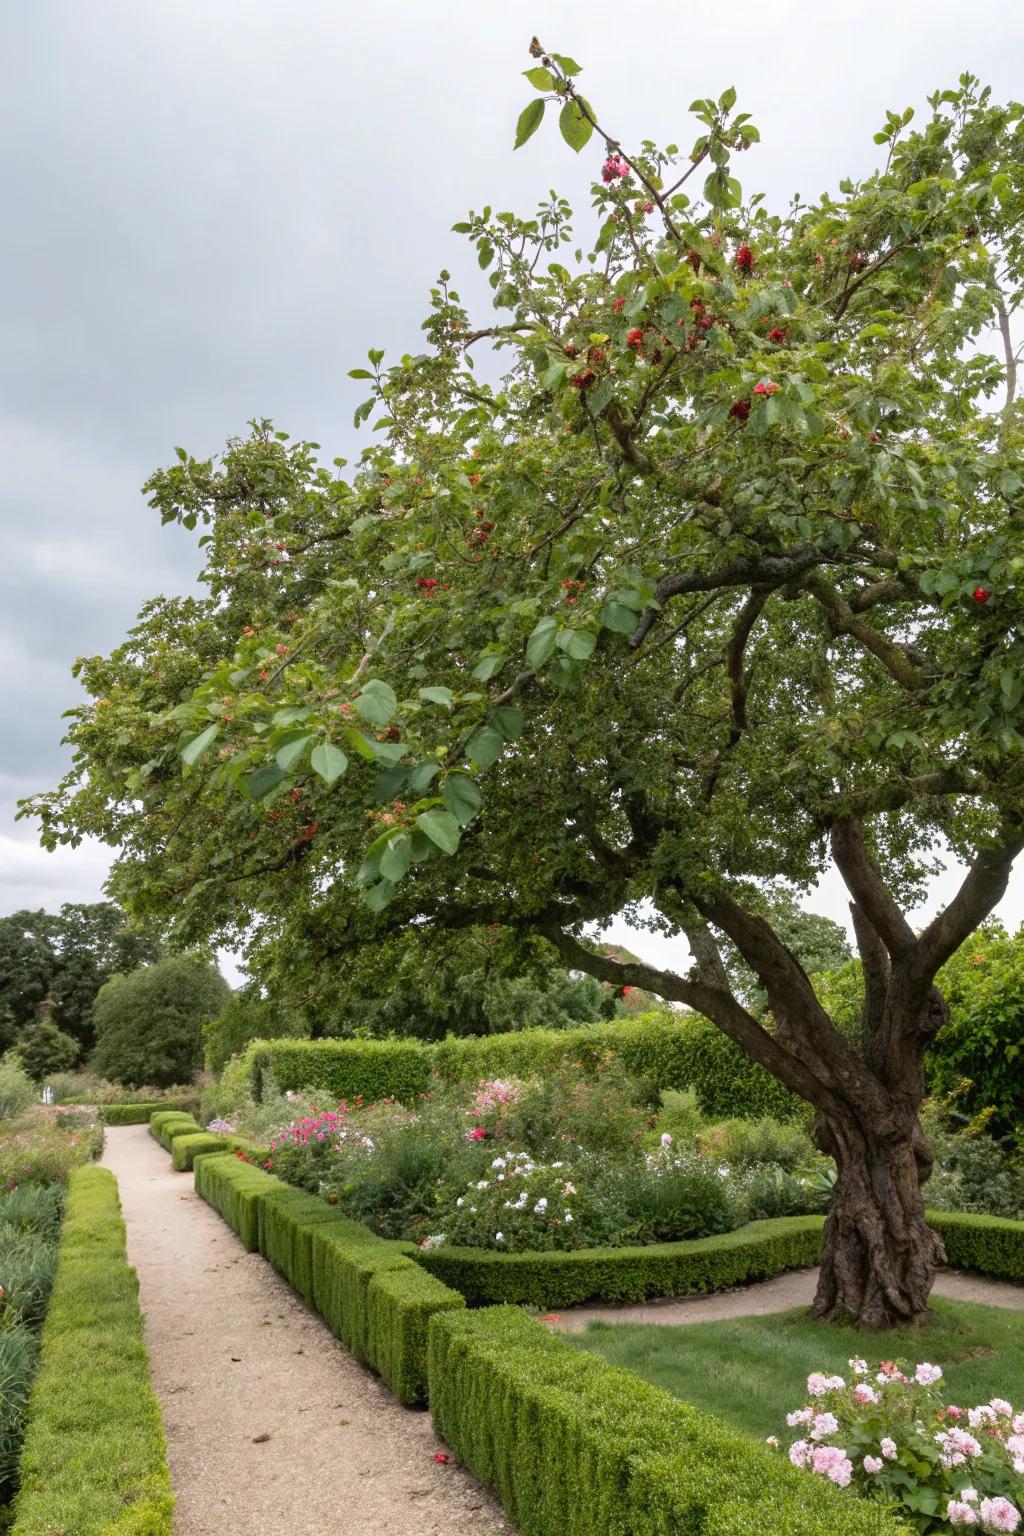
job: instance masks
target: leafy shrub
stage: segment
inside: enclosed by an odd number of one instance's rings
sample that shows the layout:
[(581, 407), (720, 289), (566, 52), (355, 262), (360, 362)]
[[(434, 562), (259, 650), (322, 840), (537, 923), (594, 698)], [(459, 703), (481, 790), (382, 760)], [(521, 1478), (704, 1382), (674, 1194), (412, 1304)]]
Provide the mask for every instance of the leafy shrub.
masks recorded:
[(701, 1130), (697, 1137), (698, 1144), (705, 1153), (730, 1166), (771, 1163), (790, 1171), (813, 1161), (817, 1154), (808, 1134), (801, 1126), (765, 1117), (757, 1120), (732, 1118)]
[(972, 1115), (993, 1106), (997, 1134), (1013, 1134), (1024, 1122), (1024, 928), (1012, 937), (998, 924), (991, 924), (973, 936), (941, 970), (936, 981), (948, 1001), (951, 1019), (936, 1037), (928, 1058), (929, 1085), (939, 1095), (953, 1090), (966, 1078), (971, 1084), (963, 1106)]
[(492, 1248), (505, 1252), (570, 1250), (626, 1242), (631, 1230), (631, 1212), (627, 1210), (625, 1180), (602, 1178), (603, 1169), (597, 1159), (579, 1158), (573, 1161), (536, 1162), (528, 1152), (511, 1152), (495, 1157), (485, 1173), (439, 1209), (436, 1218), (440, 1228), (423, 1241), (428, 1249), (447, 1241), (457, 1246)]
[(19, 1115), (31, 1105), (38, 1101), (39, 1095), (38, 1090), (26, 1071), (17, 1054), (7, 1053), (0, 1062), (0, 1121), (9, 1119)]
[(217, 1015), (231, 993), (220, 972), (201, 957), (187, 955), (170, 957), (109, 980), (98, 992), (93, 1008), (92, 1019), (96, 1034), (96, 1046), (90, 1063), (97, 1073), (134, 1086), (146, 1084), (168, 1085), (190, 1080), (202, 1063), (201, 1033), (204, 1024)]
[(32, 1389), (21, 1467), (22, 1483), (14, 1505), (13, 1536), (46, 1536), (59, 1531), (120, 1533), (125, 1536), (171, 1536), (172, 1497), (159, 1409), (150, 1386), (135, 1274), (128, 1264), (114, 1176), (100, 1168), (80, 1168), (70, 1176), (57, 1279), (42, 1338), (39, 1370)]
[(0, 1501), (8, 1501), (16, 1486), (19, 1460), (25, 1431), (28, 1398), (38, 1355), (38, 1339), (34, 1330), (21, 1324), (0, 1328)]
[(749, 1219), (754, 1220), (825, 1212), (831, 1200), (835, 1183), (835, 1168), (829, 1159), (819, 1158), (820, 1168), (804, 1169), (797, 1175), (774, 1163), (748, 1165), (732, 1176), (731, 1186), (737, 1199), (743, 1206)]
[(733, 1230), (744, 1222), (746, 1215), (727, 1179), (716, 1166), (695, 1154), (678, 1154), (670, 1144), (640, 1163), (626, 1169), (624, 1176), (624, 1203), (634, 1225), (630, 1235), (636, 1240), (647, 1242), (671, 1241), (705, 1237)]
[(42, 1082), (49, 1074), (67, 1072), (74, 1066), (80, 1055), (80, 1043), (48, 1019), (41, 1019), (24, 1031), (19, 1038), (15, 1050), (29, 1076), (36, 1082)]
[(1016, 1219), (1024, 1218), (1024, 1151), (1008, 1139), (997, 1139), (988, 1132), (994, 1120), (994, 1110), (986, 1110), (970, 1119), (962, 1107), (970, 1098), (972, 1085), (963, 1082), (949, 1094), (932, 1098), (926, 1105), (921, 1119), (936, 1161), (924, 1192), (929, 1205), (940, 1210), (981, 1213)]
[(169, 1107), (175, 1106), (177, 1101), (194, 1097), (195, 1090), (188, 1084), (158, 1088), (151, 1084), (132, 1087), (100, 1078), (91, 1072), (83, 1071), (50, 1074), (43, 1085), (50, 1088), (54, 1104), (85, 1104), (110, 1106), (148, 1103), (155, 1107), (165, 1104)]
[(1011, 1403), (998, 1399), (970, 1410), (945, 1405), (939, 1386), (941, 1368), (928, 1362), (909, 1368), (890, 1361), (869, 1372), (866, 1360), (852, 1359), (850, 1385), (841, 1377), (818, 1372), (807, 1377), (808, 1401), (786, 1417), (797, 1437), (788, 1448), (789, 1462), (901, 1514), (924, 1536), (957, 1525), (977, 1525), (983, 1532), (1014, 1531), (1021, 1515), (1012, 1499), (1020, 1499), (1020, 1474), (1024, 1469), (1024, 1413), (1015, 1415)]
[(663, 1090), (660, 1095), (660, 1103), (656, 1119), (656, 1131), (660, 1134), (670, 1134), (676, 1144), (685, 1145), (696, 1144), (697, 1136), (705, 1124), (694, 1089), (683, 1090)]

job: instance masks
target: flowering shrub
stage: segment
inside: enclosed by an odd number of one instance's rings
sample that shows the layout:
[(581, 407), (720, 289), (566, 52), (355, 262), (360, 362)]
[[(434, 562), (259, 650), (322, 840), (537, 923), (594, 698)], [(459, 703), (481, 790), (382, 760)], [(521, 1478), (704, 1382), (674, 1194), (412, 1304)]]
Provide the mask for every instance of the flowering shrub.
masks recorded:
[(487, 1171), (455, 1198), (453, 1206), (441, 1214), (444, 1233), (432, 1233), (423, 1246), (440, 1246), (441, 1240), (457, 1245), (498, 1248), (504, 1251), (564, 1250), (625, 1241), (630, 1220), (618, 1192), (604, 1190), (586, 1158), (537, 1163), (529, 1153), (512, 1151), (494, 1157)]
[(1019, 1504), (1024, 1487), (1024, 1416), (1001, 1398), (967, 1410), (942, 1402), (940, 1367), (926, 1361), (913, 1368), (885, 1361), (872, 1373), (863, 1359), (850, 1360), (851, 1382), (840, 1376), (813, 1372), (807, 1379), (808, 1403), (787, 1415), (787, 1425), (800, 1435), (787, 1449), (792, 1463), (895, 1509), (924, 1533), (972, 1525), (982, 1532), (1015, 1532), (1021, 1520)]
[(23, 1184), (64, 1182), (72, 1169), (98, 1156), (102, 1148), (103, 1133), (95, 1114), (71, 1114), (39, 1105), (16, 1120), (6, 1122), (0, 1137), (0, 1189), (11, 1190)]

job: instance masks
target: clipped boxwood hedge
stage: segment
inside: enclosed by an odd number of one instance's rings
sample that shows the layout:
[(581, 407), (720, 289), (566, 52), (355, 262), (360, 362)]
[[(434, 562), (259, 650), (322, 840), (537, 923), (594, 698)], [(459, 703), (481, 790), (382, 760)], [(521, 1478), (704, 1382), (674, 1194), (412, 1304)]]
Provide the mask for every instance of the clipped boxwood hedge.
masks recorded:
[(239, 1159), (235, 1154), (220, 1151), (196, 1157), (194, 1167), (196, 1192), (214, 1208), (234, 1230), (248, 1251), (255, 1252), (259, 1246), (259, 1198), (279, 1186), (282, 1182), (263, 1170)]
[(192, 1171), (195, 1157), (210, 1153), (241, 1152), (258, 1164), (266, 1158), (266, 1151), (247, 1139), (231, 1134), (188, 1129), (176, 1132), (169, 1143), (174, 1171)]
[(719, 1291), (752, 1281), (766, 1279), (795, 1268), (809, 1267), (818, 1263), (823, 1219), (819, 1215), (755, 1221), (733, 1232), (707, 1238), (632, 1247), (553, 1252), (502, 1253), (491, 1250), (450, 1247), (412, 1249), (419, 1264), (461, 1293), (471, 1305), (502, 1303), (530, 1304), (543, 1308), (567, 1307), (595, 1300), (614, 1302)]
[(194, 1134), (203, 1130), (198, 1122), (190, 1113), (179, 1111), (157, 1111), (150, 1116), (150, 1133), (166, 1150), (170, 1150), (173, 1139), (176, 1134)]
[(167, 1112), (192, 1112), (195, 1107), (195, 1100), (178, 1099), (135, 1103), (106, 1104), (99, 1106), (100, 1118), (105, 1124), (111, 1126), (125, 1126), (149, 1123), (151, 1117), (154, 1113)]
[(907, 1528), (878, 1507), (798, 1471), (787, 1460), (665, 1392), (548, 1333), (517, 1308), (499, 1307), (436, 1316), (429, 1329), (430, 1407), (437, 1430), (472, 1473), (495, 1492), (520, 1536), (592, 1536), (601, 1531), (637, 1536), (906, 1536)]
[(171, 1536), (173, 1501), (158, 1403), (150, 1386), (135, 1272), (128, 1265), (116, 1181), (108, 1170), (85, 1166), (70, 1173), (55, 1287), (42, 1335), (40, 1366), (30, 1397), (28, 1429), (21, 1460), (21, 1488), (14, 1505), (13, 1536), (51, 1536), (62, 1531), (77, 1536)]
[(980, 1215), (928, 1211), (927, 1216), (929, 1223), (940, 1235), (946, 1248), (947, 1262), (950, 1267), (977, 1272), (990, 1277), (1024, 1284), (1024, 1222)]
[(337, 1100), (396, 1098), (409, 1103), (428, 1087), (433, 1072), (448, 1081), (474, 1081), (500, 1075), (530, 1075), (551, 1066), (580, 1062), (586, 1069), (610, 1052), (620, 1057), (629, 1073), (653, 1080), (659, 1088), (695, 1089), (702, 1111), (713, 1118), (730, 1116), (792, 1118), (802, 1115), (805, 1107), (767, 1072), (744, 1055), (712, 1025), (692, 1015), (668, 1018), (660, 1014), (567, 1030), (533, 1029), (482, 1037), (449, 1038), (435, 1043), (401, 1040), (281, 1039), (251, 1042), (245, 1053), (253, 1095), (259, 1100), (270, 1077), (280, 1090), (321, 1089)]

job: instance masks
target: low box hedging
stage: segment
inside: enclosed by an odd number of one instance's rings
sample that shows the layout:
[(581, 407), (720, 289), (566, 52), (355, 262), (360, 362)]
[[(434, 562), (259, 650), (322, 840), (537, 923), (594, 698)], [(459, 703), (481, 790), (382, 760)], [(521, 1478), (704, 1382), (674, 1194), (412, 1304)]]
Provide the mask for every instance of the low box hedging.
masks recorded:
[(129, 1267), (115, 1178), (107, 1170), (86, 1166), (70, 1174), (55, 1286), (42, 1335), (40, 1367), (30, 1396), (28, 1429), (21, 1460), (21, 1489), (15, 1501), (12, 1531), (17, 1536), (171, 1536), (173, 1503), (159, 1409), (150, 1385), (135, 1272)]
[(197, 1193), (218, 1212), (236, 1233), (248, 1251), (256, 1252), (259, 1245), (259, 1200), (271, 1190), (281, 1186), (281, 1181), (261, 1169), (241, 1160), (232, 1153), (216, 1152), (197, 1157), (194, 1162), (195, 1186)]
[(461, 1296), (425, 1270), (413, 1264), (407, 1267), (378, 1270), (371, 1277), (367, 1292), (368, 1355), (371, 1363), (401, 1402), (407, 1405), (427, 1402), (429, 1395), (428, 1368), (428, 1336), (430, 1319), (439, 1313), (462, 1310), (466, 1304)]
[(948, 1265), (954, 1268), (977, 1272), (987, 1276), (1024, 1284), (1024, 1222), (980, 1215), (928, 1211), (927, 1216), (929, 1223), (940, 1235), (945, 1246)]
[(355, 1240), (365, 1239), (368, 1230), (360, 1224), (340, 1214), (335, 1207), (306, 1192), (279, 1182), (278, 1187), (267, 1191), (258, 1202), (258, 1246), (261, 1253), (303, 1297), (309, 1307), (315, 1307), (313, 1257), (313, 1233), (319, 1226), (327, 1224), (344, 1231)]
[(630, 1074), (651, 1079), (660, 1088), (695, 1089), (702, 1111), (710, 1117), (793, 1118), (805, 1113), (803, 1106), (766, 1071), (743, 1054), (712, 1025), (692, 1015), (668, 1018), (660, 1014), (567, 1030), (533, 1029), (480, 1037), (452, 1037), (440, 1042), (334, 1039), (253, 1041), (245, 1051), (253, 1095), (260, 1100), (269, 1077), (282, 1090), (322, 1089), (336, 1100), (352, 1101), (357, 1095), (370, 1102), (389, 1096), (408, 1103), (429, 1086), (432, 1071), (449, 1081), (472, 1081), (502, 1075), (527, 1075), (565, 1063), (594, 1064), (609, 1052), (619, 1055)]
[(190, 1113), (179, 1111), (159, 1111), (150, 1115), (150, 1133), (168, 1152), (174, 1135), (180, 1132), (198, 1132), (203, 1129)]
[(429, 1330), (430, 1405), (435, 1425), (461, 1462), (497, 1495), (520, 1536), (595, 1536), (596, 1532), (635, 1536), (906, 1536), (906, 1528), (876, 1505), (857, 1499), (795, 1469), (781, 1453), (774, 1453), (636, 1377), (556, 1338), (515, 1308), (501, 1307), (435, 1316)]
[(471, 1305), (502, 1303), (530, 1304), (543, 1308), (566, 1307), (592, 1301), (639, 1301), (652, 1296), (674, 1296), (723, 1290), (752, 1281), (769, 1278), (790, 1269), (813, 1266), (818, 1261), (823, 1220), (819, 1215), (752, 1222), (733, 1232), (703, 1239), (624, 1248), (583, 1249), (572, 1252), (534, 1252), (510, 1253), (464, 1248), (412, 1249), (418, 1263), (462, 1294)]
[(177, 1132), (170, 1141), (172, 1164), (175, 1171), (192, 1171), (195, 1157), (211, 1153), (242, 1152), (255, 1163), (260, 1164), (266, 1157), (266, 1151), (244, 1138), (226, 1133), (210, 1132), (197, 1129), (186, 1128), (185, 1133)]
[(142, 1124), (148, 1124), (153, 1114), (163, 1112), (182, 1112), (189, 1113), (194, 1109), (195, 1101), (181, 1099), (135, 1103), (105, 1104), (100, 1106), (100, 1117), (105, 1124), (112, 1126), (124, 1126)]

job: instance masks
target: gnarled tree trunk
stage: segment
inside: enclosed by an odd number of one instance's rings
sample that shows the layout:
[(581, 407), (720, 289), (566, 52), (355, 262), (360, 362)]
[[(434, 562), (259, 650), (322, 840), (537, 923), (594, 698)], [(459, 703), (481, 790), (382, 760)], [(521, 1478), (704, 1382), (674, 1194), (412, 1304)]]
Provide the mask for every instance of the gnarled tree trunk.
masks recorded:
[(925, 1222), (922, 1183), (931, 1169), (932, 1158), (916, 1118), (909, 1119), (899, 1134), (881, 1141), (869, 1126), (853, 1118), (820, 1120), (814, 1129), (818, 1147), (836, 1159), (838, 1182), (825, 1226), (819, 1281), (812, 1315), (827, 1320), (852, 1319), (861, 1329), (878, 1330), (912, 1322), (925, 1314), (938, 1263), (945, 1257), (940, 1238)]

